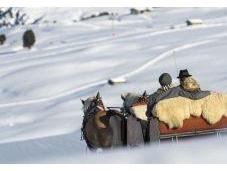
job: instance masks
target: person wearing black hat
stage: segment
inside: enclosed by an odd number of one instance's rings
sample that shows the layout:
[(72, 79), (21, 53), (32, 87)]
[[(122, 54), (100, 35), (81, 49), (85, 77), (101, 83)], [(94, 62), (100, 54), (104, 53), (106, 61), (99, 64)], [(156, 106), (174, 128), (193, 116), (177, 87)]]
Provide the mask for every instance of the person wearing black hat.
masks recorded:
[(156, 104), (161, 100), (178, 97), (180, 96), (194, 100), (197, 100), (205, 97), (209, 95), (210, 95), (210, 91), (201, 91), (199, 85), (196, 81), (197, 80), (193, 79), (191, 73), (190, 75), (187, 69), (183, 70), (180, 70), (179, 75), (177, 78), (180, 80), (180, 85), (175, 87), (172, 86), (172, 79), (169, 73), (163, 73), (159, 78), (159, 82), (161, 86), (157, 91), (149, 96), (149, 101), (147, 107), (147, 112), (146, 114), (149, 119), (150, 127), (152, 134), (150, 134), (150, 142), (157, 142), (159, 138), (159, 120), (153, 116), (152, 111), (155, 105)]
[(151, 117), (152, 115), (152, 110), (155, 104), (159, 102), (160, 100), (177, 97), (181, 96), (182, 97), (188, 98), (193, 100), (197, 100), (205, 97), (209, 95), (210, 95), (210, 91), (203, 91), (201, 90), (199, 85), (197, 82), (192, 76), (188, 71), (187, 69), (183, 69), (185, 70), (180, 70), (179, 75), (177, 78), (180, 80), (180, 85), (175, 87), (172, 86), (172, 80), (171, 76), (167, 73), (163, 73), (159, 78), (159, 82), (161, 86), (156, 92), (149, 96), (149, 101), (147, 109), (147, 117)]
[(200, 91), (200, 87), (196, 80), (193, 78), (191, 74), (190, 75), (187, 69), (183, 69), (185, 70), (180, 70), (179, 75), (177, 78), (180, 80), (180, 84), (181, 88), (182, 88), (186, 91), (191, 92), (196, 92)]
[(179, 75), (177, 78), (180, 80), (180, 85), (167, 90), (167, 91), (163, 93), (156, 97), (155, 102), (152, 102), (156, 104), (157, 103), (161, 100), (170, 98), (179, 97), (179, 96), (187, 98), (194, 100), (197, 100), (205, 97), (209, 95), (210, 95), (210, 91), (203, 91), (201, 90), (199, 85), (195, 79), (191, 77), (193, 76), (190, 74), (189, 73), (187, 69), (183, 69), (185, 70), (180, 70)]

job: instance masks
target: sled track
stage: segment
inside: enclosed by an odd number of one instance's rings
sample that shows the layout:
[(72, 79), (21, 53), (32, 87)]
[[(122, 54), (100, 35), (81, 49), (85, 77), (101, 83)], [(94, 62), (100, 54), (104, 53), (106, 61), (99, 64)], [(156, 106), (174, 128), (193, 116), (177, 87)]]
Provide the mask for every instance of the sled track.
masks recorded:
[(66, 96), (74, 94), (79, 93), (82, 91), (84, 91), (88, 89), (98, 87), (106, 84), (107, 82), (107, 80), (103, 80), (101, 81), (95, 82), (72, 90), (62, 93), (59, 94), (54, 96), (38, 99), (32, 100), (22, 101), (10, 103), (2, 104), (0, 104), (0, 108), (7, 107), (20, 106), (32, 104), (46, 102), (50, 101), (64, 97), (66, 97)]
[[(4, 66), (6, 65), (24, 61), (27, 62), (37, 59), (41, 59), (49, 57), (55, 57), (54, 59), (56, 60), (60, 60), (61, 59), (61, 55), (69, 53), (78, 52), (82, 52), (90, 48), (92, 48), (98, 45), (99, 46), (108, 42), (118, 42), (126, 40), (130, 37), (131, 40), (138, 39), (145, 37), (151, 37), (169, 33), (174, 33), (179, 31), (188, 30), (202, 29), (206, 28), (224, 26), (222, 25), (227, 25), (227, 24), (219, 23), (215, 23), (217, 24), (210, 24), (197, 27), (184, 27), (180, 25), (178, 25), (179, 27), (175, 29), (172, 30), (168, 28), (164, 29), (164, 30), (152, 32), (150, 31), (140, 31), (132, 33), (126, 33), (120, 36), (116, 39), (111, 38), (107, 38), (101, 39), (97, 41), (93, 41), (84, 43), (71, 43), (66, 46), (67, 48), (61, 51), (53, 51), (45, 53), (40, 56), (40, 55), (31, 56), (14, 60), (10, 61), (7, 61), (0, 63), (0, 66)], [(18, 71), (41, 65), (42, 64), (44, 64), (42, 62), (37, 64), (35, 63), (31, 65), (32, 64), (25, 64), (25, 65), (14, 68), (14, 71), (8, 70), (7, 70), (0, 75), (0, 78), (3, 78)], [(27, 53), (27, 51), (22, 51), (21, 55)], [(47, 50), (43, 49), (42, 51), (44, 52)], [(62, 47), (66, 47), (64, 46), (60, 46), (60, 48)], [(13, 52), (17, 54), (17, 51)], [(87, 44), (87, 46), (83, 45)], [(75, 45), (77, 45), (76, 49)], [(143, 33), (142, 35), (140, 34)]]
[[(38, 99), (22, 101), (9, 103), (4, 104), (0, 104), (0, 108), (11, 107), (18, 106), (22, 106), (26, 105), (35, 104), (39, 103), (48, 102), (59, 99), (60, 98), (75, 94), (78, 94), (89, 89), (98, 87), (103, 86), (106, 84), (107, 84), (108, 80), (102, 80), (92, 83), (88, 84), (84, 86), (65, 92), (59, 94), (54, 96)], [(146, 62), (146, 63), (135, 70), (131, 72), (126, 73), (114, 78), (129, 78), (143, 71), (150, 66), (155, 64), (169, 56), (170, 56), (174, 53), (172, 52), (177, 52), (192, 48), (198, 46), (214, 42), (218, 40), (219, 39), (214, 39), (212, 40), (205, 40), (197, 42), (184, 44), (185, 45), (179, 46), (177, 47), (162, 53), (161, 54)]]
[[(212, 27), (218, 27), (222, 26), (227, 25), (227, 24), (223, 23), (213, 23), (215, 24), (210, 24), (194, 27), (186, 27), (188, 26), (183, 27), (182, 25), (176, 25), (177, 28), (173, 29), (168, 28), (164, 29), (165, 30), (151, 32), (150, 30), (134, 32), (132, 33), (126, 33), (117, 37), (116, 39), (111, 37), (104, 38), (97, 41), (86, 42), (80, 43), (71, 43), (66, 45), (60, 46), (56, 46), (58, 47), (50, 50), (53, 50), (61, 48), (68, 48), (63, 51), (57, 52), (52, 52), (42, 55), (43, 56), (38, 55), (27, 58), (18, 59), (10, 61), (6, 61), (2, 63), (0, 63), (0, 65), (10, 64), (18, 62), (29, 61), (31, 60), (44, 58), (49, 56), (50, 55), (52, 56), (66, 53), (70, 53), (76, 51), (76, 52), (85, 50), (86, 49), (91, 48), (95, 46), (105, 44), (108, 42), (116, 42), (124, 40), (128, 38), (131, 40), (137, 39), (149, 36), (150, 37), (156, 36), (169, 33), (172, 33), (185, 30), (189, 30), (204, 29)], [(24, 54), (28, 52), (27, 51), (19, 50), (18, 51), (14, 51), (14, 53), (9, 52), (8, 51), (9, 55), (17, 54), (19, 52), (23, 52), (20, 54)], [(43, 51), (49, 50), (48, 48), (44, 48)], [(85, 45), (89, 45), (87, 46), (85, 48)], [(76, 50), (75, 47), (75, 46), (77, 46)], [(1, 57), (1, 53), (0, 55)]]
[[(36, 59), (40, 59), (52, 57), (58, 56), (57, 59), (61, 58), (61, 55), (65, 55), (66, 53), (81, 52), (99, 45), (105, 44), (109, 42), (116, 42), (124, 40), (128, 38), (132, 39), (136, 39), (145, 37), (149, 36), (150, 37), (161, 35), (163, 34), (181, 31), (187, 29), (199, 29), (198, 27), (196, 28), (191, 28), (183, 27), (185, 28), (180, 27), (180, 28), (172, 30), (170, 29), (166, 29), (159, 31), (152, 32), (150, 31), (140, 31), (132, 33), (126, 33), (120, 36), (116, 39), (110, 38), (104, 38), (97, 41), (93, 41), (80, 43), (72, 43), (68, 44), (65, 46), (58, 46), (58, 49), (61, 49), (63, 47), (67, 47), (66, 49), (59, 51), (55, 51), (54, 52), (52, 48), (50, 52), (45, 53), (40, 56), (40, 55), (31, 56), (17, 59), (11, 61), (7, 61), (0, 63), (0, 66), (3, 66), (16, 63), (25, 61), (26, 62), (31, 61)], [(22, 69), (28, 68), (40, 65), (41, 64), (31, 64), (33, 65), (28, 64), (28, 65), (16, 67), (18, 68), (12, 72), (11, 71), (7, 71), (0, 75), (0, 79), (1, 78), (5, 77)], [(16, 53), (21, 51), (21, 55), (27, 53), (27, 51), (23, 51), (20, 50), (13, 52)], [(45, 47), (42, 51), (44, 52), (46, 51)], [(140, 34), (143, 33), (142, 35)]]

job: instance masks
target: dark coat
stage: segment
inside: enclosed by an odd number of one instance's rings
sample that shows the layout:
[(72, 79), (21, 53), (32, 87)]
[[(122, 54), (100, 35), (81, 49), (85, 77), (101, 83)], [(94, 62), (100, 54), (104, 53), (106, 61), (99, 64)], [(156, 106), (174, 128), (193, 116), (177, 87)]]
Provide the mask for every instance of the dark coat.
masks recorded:
[(182, 86), (179, 86), (171, 88), (170, 89), (166, 91), (158, 89), (156, 92), (149, 96), (149, 101), (147, 111), (147, 116), (150, 117), (152, 116), (152, 110), (155, 105), (156, 104), (160, 101), (166, 99), (177, 97), (181, 96), (182, 97), (188, 98), (194, 100), (202, 99), (203, 98), (209, 95), (210, 95), (210, 91), (203, 91), (199, 89), (199, 90), (192, 92), (187, 91), (182, 88)]
[(176, 86), (178, 87), (174, 87), (159, 95), (156, 99), (156, 103), (160, 101), (161, 100), (177, 97), (181, 96), (182, 97), (188, 98), (194, 100), (202, 99), (203, 98), (209, 95), (210, 95), (210, 91), (203, 91), (199, 89), (199, 90), (192, 92), (187, 91), (182, 88), (182, 86)]
[(152, 115), (152, 110), (155, 104), (156, 104), (156, 100), (161, 94), (165, 92), (162, 88), (159, 88), (158, 90), (149, 96), (149, 101), (147, 106), (147, 110), (146, 114), (149, 119)]
[(145, 143), (144, 142), (144, 141), (142, 129), (140, 121), (132, 115), (130, 115), (127, 119), (127, 145), (130, 146), (138, 146)]
[(145, 144), (150, 142), (155, 143), (159, 142), (159, 134), (160, 136), (159, 127), (159, 122), (157, 118), (152, 117), (147, 121), (143, 121), (138, 119), (131, 115), (127, 118), (127, 145), (131, 147), (133, 147)]

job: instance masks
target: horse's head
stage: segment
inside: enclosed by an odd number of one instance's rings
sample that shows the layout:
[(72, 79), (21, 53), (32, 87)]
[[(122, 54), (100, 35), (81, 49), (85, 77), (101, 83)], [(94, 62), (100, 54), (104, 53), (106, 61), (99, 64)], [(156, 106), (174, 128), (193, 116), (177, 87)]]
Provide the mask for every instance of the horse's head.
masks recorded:
[(105, 111), (105, 109), (104, 105), (102, 101), (102, 99), (99, 92), (98, 92), (96, 96), (92, 97), (89, 97), (89, 98), (85, 100), (81, 100), (81, 101), (83, 105), (83, 111), (85, 115), (88, 114), (93, 114), (94, 112), (94, 114), (100, 111)]
[(148, 96), (146, 92), (146, 91), (141, 95), (133, 93), (128, 93), (124, 95), (121, 95), (121, 97), (123, 101), (123, 106), (127, 113), (131, 114), (138, 118), (143, 120), (147, 120), (146, 112), (147, 108), (148, 100)]

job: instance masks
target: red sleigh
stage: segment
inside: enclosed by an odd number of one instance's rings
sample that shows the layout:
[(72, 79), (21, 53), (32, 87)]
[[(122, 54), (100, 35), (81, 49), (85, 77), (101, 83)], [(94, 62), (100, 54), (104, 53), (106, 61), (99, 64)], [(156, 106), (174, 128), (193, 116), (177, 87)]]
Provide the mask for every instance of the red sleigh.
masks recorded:
[(227, 129), (227, 117), (222, 117), (222, 119), (218, 122), (214, 124), (211, 124), (207, 123), (205, 119), (201, 117), (195, 117), (191, 116), (189, 119), (185, 119), (182, 128), (172, 129), (168, 128), (168, 126), (163, 122), (159, 122), (159, 125), (160, 139), (175, 137), (181, 137), (198, 135), (215, 133), (220, 132), (226, 131)]

